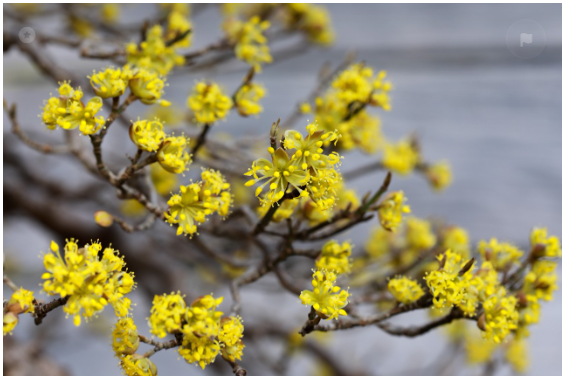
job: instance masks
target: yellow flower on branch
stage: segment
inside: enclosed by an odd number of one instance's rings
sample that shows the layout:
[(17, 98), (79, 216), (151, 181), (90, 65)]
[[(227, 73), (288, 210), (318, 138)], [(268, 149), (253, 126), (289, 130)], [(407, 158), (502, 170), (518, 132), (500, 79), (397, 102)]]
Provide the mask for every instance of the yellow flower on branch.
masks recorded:
[(230, 97), (223, 94), (219, 86), (215, 83), (207, 83), (203, 81), (199, 81), (195, 86), (190, 96), (187, 101), (187, 105), (194, 113), (197, 122), (203, 124), (209, 124), (225, 118), (233, 105), (232, 99)]
[(139, 339), (136, 325), (134, 323), (132, 318), (126, 317), (118, 320), (112, 331), (112, 347), (116, 355), (117, 356), (126, 355), (130, 355), (136, 352), (139, 346)]
[(403, 203), (408, 199), (404, 196), (403, 191), (397, 191), (395, 192), (391, 192), (383, 199), (378, 208), (378, 215), (381, 226), (388, 231), (395, 232), (401, 223), (403, 214), (410, 213), (411, 211), (409, 206)]
[(404, 304), (408, 304), (417, 301), (424, 294), (423, 290), (419, 284), (415, 281), (405, 277), (397, 277), (392, 279), (388, 283), (388, 288), (391, 294), (400, 302)]
[(143, 120), (139, 120), (139, 119), (130, 126), (129, 133), (131, 139), (140, 149), (151, 152), (157, 151), (162, 143), (166, 135), (163, 130), (163, 125), (156, 117), (153, 121)]
[(314, 271), (312, 283), (313, 291), (305, 290), (301, 292), (300, 297), (303, 305), (312, 306), (320, 318), (329, 320), (335, 318), (337, 318), (341, 315), (348, 315), (343, 308), (348, 304), (348, 298), (349, 294), (347, 290), (343, 290), (338, 286), (334, 285), (337, 278), (336, 273), (323, 270)]

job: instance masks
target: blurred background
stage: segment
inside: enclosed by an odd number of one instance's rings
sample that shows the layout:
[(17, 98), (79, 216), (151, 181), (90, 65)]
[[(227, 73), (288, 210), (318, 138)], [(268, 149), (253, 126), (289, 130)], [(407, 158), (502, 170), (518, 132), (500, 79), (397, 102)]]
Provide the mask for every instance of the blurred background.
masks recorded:
[[(325, 62), (339, 63), (350, 49), (373, 68), (386, 70), (393, 85), (391, 112), (379, 112), (384, 133), (394, 141), (414, 130), (420, 138), (424, 157), (429, 161), (450, 160), (455, 182), (443, 193), (434, 193), (421, 175), (394, 178), (391, 189), (403, 189), (415, 216), (439, 218), (467, 229), (473, 242), (494, 237), (526, 247), (532, 226), (547, 226), (550, 233), (562, 237), (562, 13), (560, 4), (477, 5), (328, 5), (336, 36), (334, 45), (326, 49), (314, 47), (266, 67), (256, 80), (265, 84), (269, 95), (263, 100), (264, 112), (257, 118), (241, 118), (233, 114), (211, 130), (211, 137), (223, 138), (227, 133), (239, 139), (267, 133), (273, 120), (291, 114), (297, 100), (304, 99), (315, 85), (317, 72)], [(159, 249), (160, 238), (173, 236), (165, 224), (157, 224), (149, 237), (141, 235), (123, 235), (121, 228), (101, 229), (93, 221), (93, 211), (120, 206), (113, 190), (92, 178), (77, 162), (57, 156), (43, 156), (29, 149), (11, 134), (9, 121), (4, 114), (4, 225), (4, 269), (17, 284), (38, 292), (43, 268), (39, 252), (48, 250), (50, 240), (76, 236), (83, 242), (99, 238), (104, 243), (120, 238), (119, 248), (138, 277), (145, 274), (156, 294), (177, 289), (187, 293), (224, 295), (226, 313), (231, 300), (226, 286), (211, 279), (197, 287), (190, 273), (199, 262), (186, 261), (171, 268), (171, 255)], [(114, 321), (112, 311), (106, 310), (99, 318), (77, 329), (59, 313), (49, 314), (41, 327), (35, 328), (31, 317), (23, 317), (13, 335), (4, 339), (4, 367), (8, 358), (18, 358), (6, 345), (28, 348), (39, 338), (47, 345), (42, 354), (42, 370), (77, 375), (114, 375), (120, 373), (110, 345), (109, 327)], [(392, 337), (373, 326), (325, 335), (322, 341), (329, 352), (351, 368), (363, 366), (368, 374), (428, 374), (428, 369), (444, 351), (445, 337), (440, 329), (413, 339)], [(15, 48), (3, 54), (4, 100), (18, 104), (20, 125), (32, 138), (55, 143), (63, 140), (61, 132), (47, 132), (38, 117), (44, 100), (57, 89)], [(552, 302), (544, 303), (540, 323), (530, 328), (530, 375), (562, 375), (562, 292), (557, 291)], [(242, 290), (243, 308), (258, 310), (242, 314), (247, 324), (264, 317), (301, 327), (307, 312), (296, 297), (278, 290), (275, 278), (268, 276)], [(203, 77), (215, 80), (230, 91), (235, 90), (246, 70), (244, 63), (233, 61), (208, 70), (183, 72), (170, 78), (165, 98), (181, 109), (194, 82)], [(512, 24), (523, 19), (535, 20), (546, 33), (546, 45), (539, 55), (531, 59), (520, 59), (510, 52), (505, 39)], [(201, 8), (193, 18), (193, 49), (201, 48), (221, 38), (221, 17), (218, 8), (210, 5)], [(227, 364), (204, 370), (184, 363), (173, 350), (152, 357), (162, 375), (187, 375), (230, 373)], [(106, 65), (105, 61), (80, 59), (76, 51), (55, 45), (48, 50), (57, 62), (81, 76)], [(125, 162), (124, 151), (132, 156), (136, 150), (122, 129), (112, 128), (105, 143), (108, 159)], [(270, 374), (266, 367), (254, 362), (280, 353), (280, 345), (274, 342), (262, 351), (246, 349), (242, 364), (252, 374)], [(144, 318), (149, 315), (151, 297), (140, 288), (134, 294), (134, 315), (141, 334), (149, 334)], [(138, 23), (153, 14), (155, 5), (123, 5), (121, 23)], [(375, 221), (360, 225), (338, 238), (362, 246)], [(306, 355), (294, 357), (287, 374), (320, 373)], [(347, 184), (361, 194), (380, 185), (383, 174), (365, 176)], [(373, 156), (347, 152), (341, 171), (375, 161)], [(427, 315), (413, 312), (394, 319), (398, 325), (422, 324)], [(454, 363), (443, 374), (481, 374), (483, 369)], [(45, 32), (56, 32), (60, 27), (54, 19), (33, 26)], [(146, 114), (148, 109), (136, 104), (126, 112), (133, 118)], [(72, 189), (77, 198), (69, 198), (56, 188)], [(508, 367), (500, 365), (495, 374), (512, 374)], [(303, 116), (299, 124), (305, 126), (308, 116)], [(263, 303), (265, 289), (271, 299)], [(128, 254), (137, 255), (132, 264)]]

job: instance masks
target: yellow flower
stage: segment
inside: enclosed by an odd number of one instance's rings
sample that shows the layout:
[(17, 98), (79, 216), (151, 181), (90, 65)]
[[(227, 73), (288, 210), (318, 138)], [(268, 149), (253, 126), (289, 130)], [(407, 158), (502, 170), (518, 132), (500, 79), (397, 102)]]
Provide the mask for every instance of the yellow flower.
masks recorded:
[(18, 315), (11, 312), (7, 312), (7, 313), (3, 315), (3, 336), (5, 336), (8, 334), (12, 334), (13, 329), (15, 328), (18, 323), (19, 319), (18, 320)]
[(172, 293), (169, 295), (155, 295), (149, 320), (150, 332), (160, 338), (166, 337), (166, 333), (174, 333), (182, 328), (182, 323), (186, 310), (186, 306), (183, 297), (180, 293)]
[(160, 98), (164, 93), (165, 79), (161, 78), (158, 73), (150, 71), (144, 68), (139, 68), (134, 70), (133, 71), (133, 75), (129, 81), (129, 86), (132, 94), (139, 98), (141, 102), (147, 105), (158, 103), (165, 107), (170, 105), (170, 102)]
[(395, 144), (386, 143), (382, 163), (384, 167), (400, 174), (405, 175), (411, 173), (420, 159), (419, 154), (410, 141), (406, 140), (402, 140)]
[(525, 340), (521, 340), (513, 339), (507, 348), (505, 357), (515, 372), (523, 374), (527, 369), (529, 365), (528, 350)]
[(102, 18), (103, 20), (108, 23), (113, 23), (119, 19), (120, 13), (120, 5), (118, 4), (104, 3), (106, 4), (102, 4), (102, 10), (101, 8)]
[(449, 250), (437, 257), (439, 261), (444, 260), (444, 267), (440, 270), (428, 272), (424, 278), (433, 295), (433, 303), (435, 307), (439, 309), (451, 307), (455, 305), (459, 305), (466, 300), (466, 286), (464, 281), (458, 274), (463, 265), (463, 257), (456, 253)]
[(265, 63), (272, 63), (272, 58), (267, 43), (267, 38), (263, 35), (263, 31), (267, 30), (270, 26), (269, 21), (261, 21), (258, 16), (252, 16), (249, 21), (245, 22), (230, 18), (225, 21), (223, 26), (228, 38), (235, 46), (235, 54), (237, 58), (246, 62), (253, 67), (258, 74), (262, 69), (261, 65)]
[(125, 375), (132, 376), (157, 376), (157, 369), (154, 363), (150, 359), (138, 354), (133, 354), (131, 355), (124, 355), (120, 357), (120, 367), (124, 370)]
[(443, 161), (430, 166), (425, 170), (427, 178), (435, 190), (440, 191), (451, 185), (452, 180), (452, 174), (449, 163), (447, 161)]
[(531, 232), (530, 239), (531, 243), (531, 247), (536, 247), (534, 246), (540, 245), (543, 253), (538, 257), (561, 257), (562, 253), (561, 249), (560, 242), (557, 236), (553, 236), (547, 237), (547, 228), (534, 228)]
[(192, 162), (191, 155), (185, 150), (189, 144), (190, 139), (183, 136), (170, 136), (165, 138), (157, 152), (157, 159), (162, 168), (171, 173), (179, 174), (189, 169), (188, 167)]
[(187, 101), (187, 105), (194, 113), (197, 122), (204, 124), (209, 124), (225, 118), (232, 107), (233, 103), (230, 97), (223, 94), (219, 86), (215, 83), (205, 83), (204, 81), (200, 81), (194, 87), (191, 95)]
[(202, 171), (202, 181), (185, 186), (180, 186), (180, 193), (172, 196), (167, 203), (170, 207), (165, 215), (167, 223), (174, 224), (178, 224), (177, 235), (184, 234), (194, 234), (197, 230), (196, 222), (201, 223), (206, 222), (206, 216), (210, 215), (216, 212), (221, 216), (227, 216), (232, 202), (229, 183), (227, 183), (221, 173), (210, 169)]
[(101, 260), (98, 256), (103, 247), (98, 243), (87, 244), (83, 248), (79, 248), (77, 243), (72, 239), (66, 242), (64, 260), (59, 251), (59, 247), (55, 242), (51, 242), (51, 251), (44, 255), (44, 265), (47, 271), (41, 277), (46, 280), (43, 284), (43, 288), (49, 296), (58, 294), (62, 297), (70, 296), (63, 309), (68, 314), (74, 316), (74, 324), (79, 327), (82, 316), (88, 319), (102, 311), (108, 303), (113, 306), (116, 316), (123, 317), (128, 315), (131, 304), (130, 298), (125, 297), (135, 286), (133, 273), (122, 271), (125, 266), (123, 257), (119, 257), (119, 252), (111, 248), (104, 248)]
[[(190, 22), (187, 17), (188, 13), (179, 11), (173, 9), (168, 16), (168, 24), (167, 29), (165, 33), (165, 39), (170, 41), (177, 37), (182, 35), (193, 28)], [(190, 47), (192, 40), (192, 33), (188, 33), (185, 37), (178, 41), (174, 43), (174, 47)]]
[(119, 319), (112, 331), (112, 347), (116, 355), (116, 356), (125, 355), (130, 355), (136, 352), (139, 346), (139, 339), (136, 326), (134, 323), (132, 318), (127, 317), (125, 318)]
[(220, 346), (218, 341), (207, 337), (199, 337), (192, 333), (184, 335), (182, 343), (178, 350), (179, 354), (189, 363), (196, 363), (203, 369), (205, 369), (206, 365), (213, 363), (220, 350)]
[(425, 250), (429, 249), (435, 245), (437, 239), (432, 230), (432, 226), (430, 222), (425, 220), (420, 219), (413, 217), (409, 217), (406, 221), (406, 239), (408, 247), (418, 250)]
[(275, 151), (272, 151), (272, 162), (262, 158), (253, 162), (252, 167), (245, 175), (255, 177), (244, 184), (247, 186), (251, 186), (264, 179), (267, 179), (255, 192), (256, 197), (261, 193), (264, 186), (270, 183), (269, 187), (270, 191), (266, 198), (275, 203), (283, 197), (288, 185), (292, 186), (302, 193), (301, 186), (305, 185), (309, 179), (309, 175), (303, 170), (294, 164), (285, 149), (279, 148)]
[[(129, 43), (126, 47), (127, 61), (130, 65), (157, 73), (161, 75), (166, 75), (176, 66), (183, 65), (185, 61), (184, 57), (175, 51), (175, 46), (167, 46), (163, 36), (163, 30), (161, 25), (155, 25), (147, 31), (146, 39), (138, 45), (134, 43)], [(180, 25), (177, 20), (175, 15), (173, 27), (178, 27), (185, 28), (186, 24)], [(170, 32), (174, 34), (177, 30), (170, 29)]]
[(348, 242), (344, 242), (340, 245), (336, 240), (329, 240), (323, 247), (320, 256), (316, 261), (316, 268), (319, 270), (332, 271), (337, 274), (349, 273), (351, 268), (349, 258), (352, 251), (352, 245)]
[(335, 37), (332, 28), (330, 16), (327, 10), (322, 6), (304, 3), (291, 3), (286, 4), (287, 14), (285, 18), (285, 22), (289, 26), (303, 31), (310, 41), (316, 43), (323, 45), (329, 45), (333, 43)]
[(394, 192), (391, 192), (384, 198), (379, 206), (378, 213), (380, 223), (384, 229), (393, 232), (395, 232), (397, 228), (401, 223), (402, 219), (402, 214), (409, 213), (411, 211), (409, 206), (403, 203), (408, 199), (404, 196), (403, 191), (398, 191)]
[(417, 301), (424, 294), (423, 290), (419, 284), (415, 281), (404, 277), (398, 277), (391, 279), (388, 283), (388, 288), (391, 294), (400, 302), (407, 304)]
[(129, 130), (129, 134), (131, 139), (140, 149), (151, 152), (157, 151), (162, 143), (166, 135), (163, 130), (163, 124), (156, 118), (152, 121), (142, 120), (138, 120), (132, 124)]
[(379, 226), (376, 226), (371, 233), (369, 238), (365, 244), (365, 249), (369, 256), (375, 258), (381, 257), (385, 255), (389, 252), (393, 242), (395, 238), (395, 234), (391, 233)]
[(238, 111), (240, 115), (245, 117), (251, 115), (255, 115), (261, 113), (263, 109), (259, 104), (259, 100), (265, 96), (266, 92), (264, 86), (254, 83), (249, 83), (242, 86), (237, 92), (235, 96), (235, 102)]
[(218, 337), (220, 330), (220, 320), (223, 313), (215, 310), (222, 302), (224, 297), (215, 298), (211, 295), (206, 295), (195, 300), (188, 309), (185, 316), (186, 322), (182, 330), (183, 333), (188, 334), (194, 333), (198, 336), (213, 337)]
[(338, 286), (334, 285), (337, 277), (335, 273), (322, 270), (320, 271), (314, 271), (312, 283), (313, 291), (305, 290), (301, 292), (300, 297), (303, 305), (312, 306), (319, 316), (324, 319), (328, 319), (338, 318), (339, 315), (348, 315), (343, 308), (347, 305), (349, 294), (347, 290), (343, 290)]
[[(299, 204), (300, 200), (296, 198), (296, 199), (287, 200), (283, 202), (273, 216), (272, 221), (276, 223), (282, 221), (291, 217), (297, 205)], [(267, 201), (260, 204), (257, 209), (257, 213), (262, 217), (266, 214), (271, 207), (272, 207), (273, 203), (269, 201)]]
[(450, 249), (459, 254), (465, 258), (470, 258), (470, 245), (468, 233), (463, 228), (454, 226), (450, 226), (443, 230), (442, 245), (445, 249)]
[(245, 346), (242, 341), (240, 341), (235, 344), (231, 346), (222, 347), (221, 351), (222, 357), (232, 362), (235, 362), (235, 360), (241, 360), (241, 359), (243, 355), (243, 350)]
[(17, 313), (32, 313), (35, 309), (33, 302), (34, 300), (33, 292), (26, 290), (22, 287), (14, 292), (11, 297), (8, 303), (8, 306), (17, 303), (20, 308)]
[(526, 274), (524, 281), (524, 290), (526, 294), (530, 294), (536, 296), (539, 300), (552, 301), (552, 294), (557, 288), (557, 276), (555, 272), (557, 266), (556, 262), (542, 260), (534, 262), (531, 271)]
[(489, 361), (496, 350), (498, 346), (497, 344), (480, 336), (471, 336), (467, 338), (466, 345), (466, 354), (467, 360), (469, 364), (481, 364), (485, 363)]
[(516, 309), (517, 299), (513, 296), (506, 296), (506, 292), (504, 287), (499, 287), (498, 291), (484, 301), (483, 305), (485, 316), (485, 330), (483, 333), (484, 337), (497, 343), (501, 343), (504, 339), (511, 331), (516, 329), (519, 315)]
[(488, 242), (481, 240), (478, 245), (478, 249), (484, 260), (491, 261), (494, 267), (498, 270), (503, 270), (513, 265), (519, 265), (519, 258), (524, 254), (521, 250), (515, 246), (509, 243), (499, 243), (494, 237)]
[(242, 319), (238, 316), (234, 317), (223, 318), (221, 321), (221, 328), (218, 337), (219, 341), (226, 347), (233, 347), (240, 341), (243, 336), (244, 326), (243, 328)]
[(106, 68), (104, 71), (96, 72), (89, 78), (94, 91), (97, 96), (104, 98), (118, 97), (122, 95), (127, 87), (128, 81), (127, 73), (122, 73), (121, 69)]
[(367, 103), (370, 99), (371, 94), (373, 89), (370, 81), (374, 71), (369, 67), (362, 64), (353, 64), (339, 74), (333, 82), (332, 87), (338, 91), (337, 93), (338, 97), (346, 103), (350, 104), (356, 101), (363, 103)]

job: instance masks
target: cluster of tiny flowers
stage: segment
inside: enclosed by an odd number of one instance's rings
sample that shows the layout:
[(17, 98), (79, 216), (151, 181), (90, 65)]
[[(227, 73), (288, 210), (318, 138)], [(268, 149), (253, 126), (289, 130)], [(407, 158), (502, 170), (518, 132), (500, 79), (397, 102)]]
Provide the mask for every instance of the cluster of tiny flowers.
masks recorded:
[(90, 77), (89, 77), (91, 85), (96, 95), (102, 98), (110, 98), (122, 96), (127, 87), (131, 72), (127, 69), (121, 70), (123, 69), (106, 68), (106, 69), (97, 73), (96, 72)]
[(113, 306), (116, 316), (123, 317), (128, 316), (131, 305), (130, 299), (125, 296), (133, 289), (135, 285), (133, 273), (125, 271), (125, 263), (117, 250), (109, 247), (103, 250), (101, 259), (98, 256), (102, 249), (101, 243), (92, 243), (80, 248), (75, 240), (67, 240), (64, 250), (64, 257), (62, 257), (58, 246), (55, 242), (51, 242), (50, 252), (44, 255), (43, 260), (47, 273), (42, 274), (44, 291), (50, 295), (59, 295), (64, 298), (68, 296), (68, 300), (63, 309), (69, 315), (74, 316), (74, 325), (79, 326), (81, 322), (81, 317), (88, 319), (102, 311), (108, 303)]
[(156, 117), (153, 121), (143, 120), (138, 120), (132, 124), (129, 130), (130, 138), (139, 149), (150, 152), (156, 152), (157, 161), (163, 169), (171, 173), (179, 174), (187, 170), (192, 161), (191, 156), (187, 150), (190, 140), (184, 136), (166, 135), (163, 129), (163, 124)]
[(122, 369), (125, 375), (130, 376), (157, 376), (157, 370), (156, 366), (150, 359), (139, 354), (134, 353), (130, 355), (124, 355), (120, 357), (120, 363), (119, 365)]
[(391, 192), (386, 195), (378, 207), (378, 215), (381, 226), (388, 231), (395, 232), (401, 223), (403, 214), (410, 213), (410, 207), (403, 203), (408, 199), (404, 196), (403, 191), (398, 191), (394, 192)]
[(194, 113), (195, 118), (198, 123), (205, 124), (209, 124), (225, 118), (230, 110), (233, 106), (233, 102), (230, 97), (222, 93), (221, 88), (215, 83), (208, 83), (201, 81), (194, 86), (192, 93), (188, 98), (187, 105)]
[(314, 272), (312, 283), (313, 291), (305, 290), (301, 292), (300, 297), (303, 305), (312, 306), (320, 318), (325, 319), (336, 319), (340, 315), (348, 315), (343, 308), (348, 304), (348, 298), (349, 294), (347, 290), (343, 290), (338, 286), (334, 286), (337, 276), (333, 271), (319, 270)]
[[(176, 29), (170, 29), (171, 24), (169, 18), (169, 30), (163, 31), (162, 25), (156, 25), (150, 28), (147, 32), (145, 40), (138, 45), (132, 42), (126, 45), (127, 63), (136, 67), (145, 69), (162, 75), (166, 75), (176, 66), (183, 65), (185, 61), (183, 56), (177, 53), (175, 46), (168, 46), (164, 38), (164, 34), (175, 35), (181, 31), (177, 29), (179, 26), (183, 28), (190, 27), (189, 25), (179, 25), (178, 20), (179, 15), (173, 15), (173, 22), (172, 26)], [(190, 39), (186, 39), (187, 43), (189, 44)]]
[(463, 228), (455, 226), (448, 226), (443, 230), (442, 235), (442, 247), (446, 249), (450, 249), (459, 254), (464, 258), (467, 259), (470, 257), (470, 239), (467, 232)]
[(230, 42), (236, 46), (234, 48), (237, 58), (246, 62), (253, 67), (256, 72), (261, 72), (263, 64), (272, 62), (272, 57), (267, 43), (267, 39), (262, 33), (270, 27), (269, 21), (263, 21), (257, 16), (253, 16), (248, 21), (244, 22), (234, 18), (229, 18), (224, 22), (223, 27)]
[(263, 108), (259, 103), (260, 99), (264, 97), (266, 93), (266, 91), (263, 85), (255, 83), (247, 83), (242, 86), (237, 92), (235, 96), (235, 102), (238, 112), (241, 116), (246, 117), (252, 115), (256, 115), (262, 112)]
[(419, 283), (413, 280), (406, 277), (398, 277), (391, 279), (388, 283), (388, 289), (393, 296), (400, 302), (404, 304), (408, 304), (417, 301), (424, 293)]
[(227, 216), (232, 203), (232, 196), (230, 192), (230, 184), (226, 182), (224, 176), (218, 171), (212, 169), (208, 169), (203, 171), (201, 175), (202, 181), (185, 186), (180, 186), (180, 193), (173, 195), (167, 202), (170, 208), (165, 214), (166, 221), (172, 225), (178, 223), (177, 235), (183, 234), (187, 235), (196, 233), (197, 229), (196, 223), (202, 223), (206, 221), (206, 217), (216, 212), (221, 216)]
[(420, 159), (419, 153), (410, 141), (406, 140), (402, 140), (395, 144), (386, 143), (382, 160), (382, 163), (384, 167), (400, 174), (405, 175), (411, 173)]
[(330, 16), (327, 10), (323, 6), (305, 3), (287, 3), (284, 9), (284, 21), (287, 27), (300, 30), (305, 34), (309, 41), (323, 45), (330, 45), (334, 40), (335, 36), (332, 28)]
[[(336, 191), (338, 184), (342, 179), (336, 168), (340, 163), (340, 155), (335, 152), (324, 154), (323, 146), (334, 140), (336, 144), (338, 136), (334, 133), (318, 131), (316, 124), (311, 124), (306, 127), (309, 133), (306, 137), (297, 131), (289, 130), (285, 132), (284, 147), (275, 150), (271, 147), (267, 148), (272, 161), (263, 158), (255, 161), (245, 175), (255, 177), (244, 185), (251, 186), (258, 182), (265, 180), (255, 191), (255, 195), (259, 196), (265, 186), (269, 185), (269, 191), (260, 199), (264, 206), (269, 206), (281, 199), (287, 191), (294, 190), (300, 193), (300, 197), (309, 197), (312, 201), (311, 206), (317, 207), (321, 211), (330, 210), (337, 202)], [(291, 157), (287, 152), (291, 150), (295, 150)]]
[(80, 132), (86, 135), (90, 135), (95, 133), (104, 125), (105, 121), (104, 117), (100, 115), (96, 116), (102, 107), (102, 99), (99, 97), (94, 97), (88, 101), (86, 105), (82, 102), (83, 93), (81, 89), (71, 87), (70, 82), (62, 82), (59, 87), (59, 97), (50, 97), (46, 102), (43, 110), (42, 119), (46, 126), (53, 131), (57, 126), (67, 130), (79, 128)]
[[(147, 105), (158, 104), (165, 107), (170, 106), (170, 102), (161, 98), (164, 93), (164, 88), (166, 85), (166, 79), (158, 73), (143, 67), (139, 67), (135, 68), (127, 68), (131, 70), (131, 77), (129, 80), (129, 86), (131, 93), (143, 103)], [(126, 69), (127, 66), (123, 68)]]
[(358, 148), (370, 153), (376, 152), (383, 143), (383, 137), (380, 131), (380, 124), (379, 120), (367, 112), (366, 107), (371, 106), (380, 107), (386, 110), (390, 110), (390, 102), (388, 93), (391, 89), (391, 83), (384, 81), (386, 74), (383, 70), (375, 75), (371, 68), (362, 64), (353, 64), (338, 75), (333, 81), (330, 89), (322, 96), (316, 98), (314, 109), (307, 103), (302, 105), (301, 110), (306, 113), (312, 112), (321, 129), (328, 131), (336, 130), (342, 137), (342, 142), (338, 148), (347, 149)]
[(452, 174), (451, 170), (450, 165), (447, 161), (441, 161), (431, 165), (425, 169), (425, 173), (427, 178), (433, 189), (437, 191), (442, 191), (452, 183)]
[(167, 334), (182, 333), (182, 343), (178, 351), (180, 355), (189, 363), (196, 363), (203, 369), (209, 364), (213, 363), (220, 351), (223, 357), (233, 362), (237, 359), (241, 359), (244, 346), (242, 340), (244, 328), (240, 317), (222, 317), (223, 313), (215, 309), (222, 302), (223, 298), (215, 298), (211, 295), (206, 295), (195, 300), (190, 306), (186, 306), (182, 295), (173, 293), (169, 295), (155, 296), (149, 320), (149, 325), (152, 333), (162, 338)]
[(424, 278), (431, 291), (434, 306), (439, 309), (452, 307), (456, 305), (460, 305), (465, 299), (465, 286), (462, 279), (459, 275), (459, 272), (462, 267), (464, 262), (462, 256), (448, 249), (444, 254), (439, 255), (438, 258), (444, 266), (438, 270), (427, 273)]
[(322, 248), (321, 253), (315, 264), (316, 268), (319, 270), (334, 271), (337, 275), (351, 272), (351, 267), (350, 257), (352, 250), (352, 245), (348, 242), (344, 242), (341, 244), (334, 240), (329, 240)]
[(414, 249), (420, 251), (429, 249), (435, 245), (438, 240), (433, 232), (431, 222), (411, 216), (406, 219), (406, 240), (408, 248)]
[(19, 319), (19, 314), (24, 313), (31, 313), (35, 310), (34, 301), (34, 296), (32, 291), (29, 291), (23, 288), (20, 288), (14, 292), (7, 303), (4, 307), (3, 324), (3, 336), (11, 333), (18, 323)]
[(514, 265), (519, 265), (519, 260), (523, 253), (519, 248), (509, 243), (504, 242), (500, 243), (497, 239), (493, 238), (488, 242), (481, 240), (478, 245), (478, 250), (484, 260), (491, 261), (496, 270), (500, 271), (508, 268)]

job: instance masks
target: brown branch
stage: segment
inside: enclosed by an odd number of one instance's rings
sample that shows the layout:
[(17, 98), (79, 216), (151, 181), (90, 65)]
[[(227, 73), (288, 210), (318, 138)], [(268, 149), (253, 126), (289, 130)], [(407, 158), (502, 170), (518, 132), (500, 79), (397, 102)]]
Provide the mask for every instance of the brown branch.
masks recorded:
[(36, 325), (40, 325), (47, 314), (51, 311), (57, 308), (66, 304), (70, 296), (65, 297), (57, 299), (45, 304), (37, 304), (34, 311), (33, 315), (34, 317), (34, 321)]
[(143, 356), (147, 358), (151, 357), (153, 355), (157, 352), (164, 349), (169, 349), (177, 347), (181, 344), (177, 339), (171, 340), (164, 342), (157, 342), (142, 335), (139, 335), (139, 341), (154, 346), (154, 348), (146, 352)]
[(247, 375), (247, 371), (236, 362), (235, 361), (231, 361), (222, 355), (222, 357), (232, 368), (233, 372), (235, 375), (236, 376), (245, 376)]
[(196, 155), (198, 151), (205, 143), (206, 137), (211, 127), (211, 125), (209, 124), (205, 124), (200, 134), (199, 135), (195, 145), (191, 151), (192, 159), (194, 162), (196, 159)]

